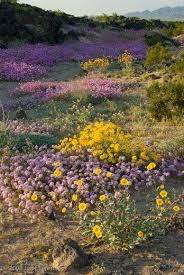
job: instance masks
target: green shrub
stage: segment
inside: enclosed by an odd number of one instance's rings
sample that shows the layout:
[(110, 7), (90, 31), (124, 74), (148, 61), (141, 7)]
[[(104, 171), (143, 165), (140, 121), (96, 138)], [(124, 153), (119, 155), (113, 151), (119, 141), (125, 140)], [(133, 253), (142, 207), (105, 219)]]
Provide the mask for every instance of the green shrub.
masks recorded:
[(171, 119), (174, 117), (182, 117), (184, 113), (184, 82), (174, 81), (176, 82), (170, 82), (163, 84), (156, 83), (149, 87), (148, 90), (147, 94), (149, 99), (149, 110), (154, 118), (160, 121), (163, 118)]
[(31, 134), (27, 134), (21, 133), (17, 134), (10, 131), (5, 128), (1, 128), (0, 131), (0, 158), (4, 155), (10, 154), (14, 154), (14, 152), (19, 151), (19, 152), (28, 151), (32, 149), (36, 146), (38, 147), (45, 146), (50, 147), (53, 145), (58, 143), (58, 139), (50, 135), (46, 134), (39, 134), (41, 133), (35, 134), (37, 133)]
[(169, 37), (159, 32), (155, 32), (154, 31), (147, 33), (145, 36), (145, 40), (147, 45), (149, 46), (153, 46), (157, 44), (158, 43), (159, 43), (166, 46), (167, 45), (169, 44), (177, 46), (179, 44), (176, 41)]
[(171, 66), (171, 70), (175, 73), (184, 73), (184, 53), (182, 53), (175, 63)]
[(81, 215), (81, 219), (80, 221), (82, 230), (85, 229), (83, 234), (90, 236), (92, 234), (93, 238), (99, 239), (101, 243), (106, 244), (110, 249), (114, 251), (127, 250), (131, 250), (137, 245), (143, 242), (147, 239), (156, 237), (165, 233), (166, 225), (166, 220), (165, 218), (168, 214), (168, 210), (164, 209), (165, 213), (161, 215), (161, 210), (156, 208), (153, 204), (149, 202), (148, 203), (149, 199), (154, 200), (150, 196), (145, 203), (147, 214), (143, 214), (136, 202), (126, 189), (120, 193), (116, 193), (113, 200), (109, 198), (105, 195), (103, 195), (105, 200), (100, 202), (96, 209), (85, 215)]
[(146, 68), (147, 67), (157, 67), (166, 64), (170, 61), (171, 61), (171, 53), (168, 48), (163, 46), (162, 44), (158, 43), (157, 44), (153, 46), (148, 49), (147, 57), (144, 64)]
[(15, 135), (16, 145), (17, 150), (20, 150), (21, 152), (21, 148), (26, 147), (29, 143), (33, 146), (37, 146), (39, 147), (44, 146), (51, 147), (53, 145), (58, 143), (58, 139), (53, 136), (47, 134), (43, 134), (37, 133), (39, 134), (33, 133), (35, 134), (21, 134)]

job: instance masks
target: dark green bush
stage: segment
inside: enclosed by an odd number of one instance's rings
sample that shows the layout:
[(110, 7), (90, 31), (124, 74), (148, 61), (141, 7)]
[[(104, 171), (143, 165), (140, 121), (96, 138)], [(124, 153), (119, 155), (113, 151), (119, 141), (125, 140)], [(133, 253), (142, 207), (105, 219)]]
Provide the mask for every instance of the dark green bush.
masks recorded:
[(149, 110), (152, 116), (159, 121), (160, 121), (164, 118), (169, 119), (171, 119), (175, 117), (182, 117), (184, 114), (184, 82), (182, 81), (176, 81), (174, 82), (170, 82), (162, 84), (156, 83), (149, 87), (147, 93), (147, 94), (149, 101)]
[(9, 148), (9, 150), (15, 151), (17, 150), (21, 152), (24, 151), (28, 150), (36, 146), (38, 147), (45, 146), (50, 147), (53, 145), (58, 143), (58, 139), (52, 136), (47, 134), (33, 133), (27, 134), (21, 133), (17, 134), (5, 129), (1, 129), (3, 130), (0, 130), (0, 153), (5, 147)]
[(179, 44), (176, 41), (169, 37), (164, 34), (163, 34), (159, 32), (152, 31), (145, 34), (145, 40), (148, 46), (152, 46), (157, 44), (158, 43), (159, 43), (166, 46), (167, 44), (168, 46), (168, 44), (177, 46)]
[(165, 34), (171, 37), (174, 37), (179, 35), (184, 34), (184, 22), (180, 21), (182, 22), (167, 22), (165, 23), (166, 25), (162, 30)]
[(170, 50), (166, 47), (159, 43), (157, 43), (157, 44), (149, 48), (147, 53), (147, 57), (144, 64), (146, 68), (147, 67), (158, 67), (167, 64), (171, 61), (171, 54)]

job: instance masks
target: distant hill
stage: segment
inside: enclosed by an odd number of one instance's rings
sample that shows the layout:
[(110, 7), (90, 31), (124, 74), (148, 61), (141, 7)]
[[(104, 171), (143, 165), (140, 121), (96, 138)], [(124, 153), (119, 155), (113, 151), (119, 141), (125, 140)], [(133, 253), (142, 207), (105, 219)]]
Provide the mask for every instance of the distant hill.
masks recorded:
[(22, 41), (25, 43), (47, 43), (52, 44), (61, 43), (67, 40), (77, 40), (87, 35), (88, 31), (97, 28), (116, 30), (120, 31), (123, 29), (149, 30), (155, 28), (161, 28), (166, 27), (166, 23), (159, 20), (152, 20), (152, 21), (136, 18), (127, 18), (124, 16), (119, 16), (115, 14), (110, 16), (104, 15), (89, 18), (88, 16), (78, 17), (64, 13), (60, 11), (50, 11), (46, 10), (26, 4), (20, 4), (15, 1), (5, 0), (0, 0), (0, 47), (6, 47), (10, 42), (14, 42), (18, 43)]
[(133, 17), (138, 17), (142, 19), (156, 19), (172, 21), (184, 21), (184, 6), (179, 6), (177, 7), (165, 7), (152, 11), (146, 10), (142, 12), (134, 12), (128, 13), (124, 16)]

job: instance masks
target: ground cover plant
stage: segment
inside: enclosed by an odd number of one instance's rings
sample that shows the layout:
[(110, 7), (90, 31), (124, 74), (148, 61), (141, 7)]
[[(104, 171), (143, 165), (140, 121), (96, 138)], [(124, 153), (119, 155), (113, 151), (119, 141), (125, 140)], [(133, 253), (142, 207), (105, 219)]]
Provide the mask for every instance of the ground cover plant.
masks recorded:
[[(184, 270), (183, 249), (184, 219), (184, 206), (183, 187), (184, 171), (183, 82), (182, 78), (183, 60), (182, 47), (171, 37), (166, 40), (174, 43), (157, 43), (160, 38), (167, 38), (163, 33), (165, 25), (170, 26), (168, 35), (180, 30), (180, 24), (173, 25), (168, 23), (125, 18), (120, 16), (101, 16), (93, 18), (77, 18), (58, 13), (43, 14), (39, 14), (55, 21), (55, 28), (49, 38), (50, 28), (46, 29), (39, 20), (39, 25), (42, 30), (40, 40), (35, 33), (25, 34), (25, 42), (18, 46), (5, 47), (11, 41), (4, 41), (0, 51), (0, 100), (1, 104), (0, 123), (0, 228), (2, 233), (0, 237), (0, 269), (7, 274), (17, 268), (24, 274), (27, 266), (35, 274), (102, 274), (127, 274), (127, 270), (132, 274), (167, 274)], [(160, 34), (146, 45), (145, 38), (156, 24)], [(62, 28), (67, 28), (67, 34), (62, 34), (62, 44), (54, 44), (60, 41), (57, 27), (62, 17)], [(67, 41), (68, 33), (72, 29), (78, 35)], [(75, 240), (84, 248), (85, 256)], [(82, 259), (87, 261), (88, 266), (84, 268)], [(76, 263), (74, 255), (80, 255)], [(50, 38), (52, 45), (46, 44)], [(177, 260), (172, 261), (174, 253)], [(24, 31), (31, 26), (24, 26)], [(8, 39), (14, 35), (12, 31)], [(141, 30), (132, 29), (132, 26)], [(152, 269), (148, 272), (151, 263)], [(67, 269), (72, 266), (73, 270)]]
[(39, 78), (45, 75), (49, 69), (49, 66), (53, 66), (56, 62), (63, 61), (78, 61), (87, 60), (91, 58), (94, 58), (106, 56), (111, 56), (114, 58), (118, 56), (122, 52), (127, 49), (138, 58), (143, 58), (145, 55), (145, 51), (146, 47), (143, 39), (141, 39), (136, 41), (132, 40), (124, 41), (120, 37), (115, 49), (112, 42), (100, 41), (95, 43), (93, 42), (76, 42), (66, 43), (62, 45), (50, 46), (44, 44), (28, 45), (23, 46), (19, 48), (0, 49), (0, 63), (1, 65), (0, 78), (6, 80), (23, 80), (21, 81), (31, 80), (35, 78)]

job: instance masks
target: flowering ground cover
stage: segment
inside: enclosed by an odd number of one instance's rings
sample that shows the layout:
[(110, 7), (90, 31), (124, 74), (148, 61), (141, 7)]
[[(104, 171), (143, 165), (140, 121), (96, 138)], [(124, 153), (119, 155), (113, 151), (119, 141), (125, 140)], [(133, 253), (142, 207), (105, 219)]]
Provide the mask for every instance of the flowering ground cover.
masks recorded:
[(164, 184), (167, 177), (172, 175), (181, 176), (183, 175), (184, 164), (181, 159), (177, 158), (162, 159), (156, 148), (152, 145), (138, 138), (134, 140), (128, 135), (124, 135), (120, 128), (111, 123), (96, 123), (88, 126), (81, 131), (79, 137), (65, 138), (56, 148), (60, 153), (52, 151), (40, 152), (36, 154), (18, 155), (5, 161), (0, 168), (0, 178), (2, 183), (0, 187), (1, 197), (11, 213), (22, 213), (30, 216), (32, 219), (53, 213), (64, 214), (77, 204), (82, 207), (87, 208), (92, 210), (99, 199), (102, 200), (107, 197), (112, 198), (116, 192), (120, 192), (123, 188), (128, 187), (135, 188), (137, 190), (143, 186), (148, 187), (156, 183)]
[(18, 48), (0, 49), (0, 62), (1, 66), (0, 75), (0, 79), (16, 81), (23, 81), (35, 79), (38, 79), (46, 75), (49, 70), (49, 67), (59, 62), (64, 61), (74, 61), (78, 62), (87, 60), (91, 58), (96, 58), (106, 56), (110, 56), (116, 58), (118, 55), (126, 50), (129, 50), (131, 54), (135, 55), (137, 58), (141, 58), (145, 57), (146, 47), (143, 38), (135, 40), (126, 40), (118, 36), (116, 43), (116, 47), (114, 47), (113, 37), (112, 35), (111, 40), (103, 41), (103, 37), (100, 41), (87, 41), (89, 42), (81, 41), (77, 41), (69, 43), (65, 42), (64, 44), (51, 46), (45, 44), (27, 45), (22, 46)]
[(122, 96), (124, 90), (128, 89), (130, 87), (135, 84), (135, 82), (123, 80), (119, 81), (118, 80), (108, 79), (96, 77), (97, 78), (90, 77), (86, 77), (76, 81), (66, 82), (43, 82), (39, 81), (35, 82), (29, 82), (21, 84), (16, 88), (15, 93), (21, 95), (28, 94), (40, 98), (45, 101), (62, 96), (71, 95), (80, 92), (86, 92), (86, 94), (90, 94), (94, 97), (99, 98), (111, 98), (118, 97)]

